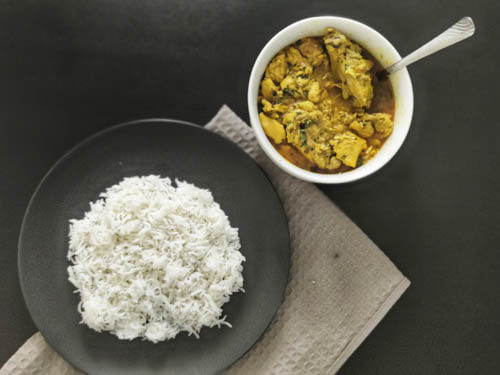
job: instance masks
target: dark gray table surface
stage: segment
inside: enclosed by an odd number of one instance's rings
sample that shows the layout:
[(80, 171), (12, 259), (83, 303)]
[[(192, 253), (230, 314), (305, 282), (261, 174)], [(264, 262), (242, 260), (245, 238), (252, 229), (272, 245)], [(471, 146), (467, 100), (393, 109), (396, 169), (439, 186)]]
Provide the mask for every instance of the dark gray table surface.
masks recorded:
[(262, 47), (276, 32), (293, 21), (312, 15), (337, 14), (360, 20), (381, 31), (404, 55), (467, 14), (475, 19), (477, 30), (475, 37), (410, 67), (415, 93), (415, 109), (412, 127), (402, 150), (382, 171), (363, 181), (347, 186), (321, 188), (344, 210), (412, 281), (412, 286), (344, 366), (339, 374), (498, 374), (500, 370), (500, 221), (499, 70), (500, 50), (499, 3), (486, 0), (464, 1), (361, 1), (357, 0), (319, 1), (212, 1), (122, 0), (50, 1), (4, 0), (0, 7), (0, 365), (35, 331), (22, 299), (17, 277), (16, 248), (20, 225), (28, 200), (42, 176), (63, 153), (85, 137), (115, 123), (140, 118), (167, 117), (205, 124), (224, 102), (247, 121), (246, 92), (251, 65)]

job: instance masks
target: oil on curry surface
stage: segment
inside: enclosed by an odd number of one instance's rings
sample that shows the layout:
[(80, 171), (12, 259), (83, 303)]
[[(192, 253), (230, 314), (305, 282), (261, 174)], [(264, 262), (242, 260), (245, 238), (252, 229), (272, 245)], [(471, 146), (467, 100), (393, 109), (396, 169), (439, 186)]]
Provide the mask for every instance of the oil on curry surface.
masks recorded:
[(358, 45), (333, 28), (328, 28), (323, 37), (311, 37), (303, 38), (279, 52), (268, 65), (261, 83), (259, 99), (259, 119), (266, 134), (280, 154), (295, 165), (304, 169), (321, 173), (339, 173), (348, 171), (360, 166), (370, 160), (380, 149), (393, 130), (394, 97), (390, 80), (379, 81), (373, 73), (381, 68), (377, 61)]

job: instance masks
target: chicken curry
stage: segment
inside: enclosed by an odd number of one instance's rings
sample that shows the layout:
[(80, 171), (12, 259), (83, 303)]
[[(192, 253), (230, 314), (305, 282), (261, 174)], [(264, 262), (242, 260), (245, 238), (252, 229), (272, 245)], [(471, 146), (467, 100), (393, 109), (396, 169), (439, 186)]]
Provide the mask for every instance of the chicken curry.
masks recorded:
[(309, 37), (301, 39), (279, 52), (268, 65), (260, 85), (259, 100), (259, 118), (264, 131), (280, 154), (298, 167), (315, 172), (324, 173), (339, 173), (349, 171), (362, 165), (371, 159), (380, 149), (393, 130), (394, 96), (390, 80), (379, 81), (374, 73), (381, 68), (377, 61), (366, 51), (333, 28), (328, 28), (323, 37)]

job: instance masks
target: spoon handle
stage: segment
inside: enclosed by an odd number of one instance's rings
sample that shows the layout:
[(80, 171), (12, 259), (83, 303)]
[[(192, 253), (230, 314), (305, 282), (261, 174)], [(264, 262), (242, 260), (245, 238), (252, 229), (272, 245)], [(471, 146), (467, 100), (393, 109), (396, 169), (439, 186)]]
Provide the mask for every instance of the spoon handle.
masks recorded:
[(469, 17), (464, 17), (448, 29), (427, 43), (397, 62), (386, 68), (386, 71), (390, 74), (399, 70), (406, 66), (442, 49), (454, 44), (473, 35), (475, 31), (474, 21)]

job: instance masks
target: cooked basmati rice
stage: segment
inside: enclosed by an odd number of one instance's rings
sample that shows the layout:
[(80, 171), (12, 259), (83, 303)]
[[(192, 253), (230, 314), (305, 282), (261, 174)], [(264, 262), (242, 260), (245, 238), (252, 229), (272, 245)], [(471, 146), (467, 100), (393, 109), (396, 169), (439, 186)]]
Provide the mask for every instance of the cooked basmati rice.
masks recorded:
[(243, 290), (242, 262), (246, 260), (239, 251), (240, 243), (237, 228), (231, 227), (227, 216), (213, 198), (211, 192), (185, 182), (177, 181), (174, 187), (170, 179), (152, 175), (144, 177), (130, 177), (107, 189), (96, 202), (90, 204), (90, 211), (86, 212), (83, 219), (70, 219), (68, 260), (73, 264), (68, 267), (69, 281), (76, 287), (81, 299), (78, 307), (83, 323), (97, 332), (109, 331), (120, 339), (131, 340), (138, 337), (154, 342), (173, 338), (183, 330), (198, 337), (202, 326), (214, 327), (223, 324), (232, 327), (222, 316), (222, 307), (229, 299), (231, 294)]

